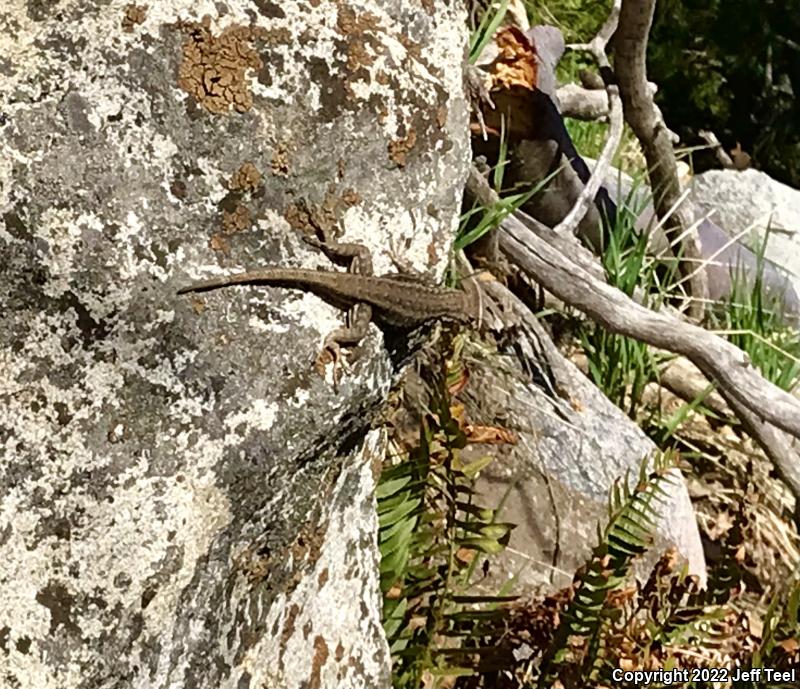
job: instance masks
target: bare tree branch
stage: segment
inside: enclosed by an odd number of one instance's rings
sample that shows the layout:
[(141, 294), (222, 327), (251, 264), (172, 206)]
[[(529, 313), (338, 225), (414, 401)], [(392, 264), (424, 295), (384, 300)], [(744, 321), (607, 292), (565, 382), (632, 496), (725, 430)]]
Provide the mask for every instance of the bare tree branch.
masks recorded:
[[(712, 390), (703, 398), (703, 405), (724, 416), (735, 416), (741, 421), (745, 431), (754, 439), (774, 465), (779, 476), (789, 488), (796, 500), (795, 520), (800, 526), (800, 456), (789, 435), (758, 418), (755, 414), (729, 395)], [(683, 357), (679, 357), (666, 365), (659, 375), (659, 383), (690, 403), (703, 393), (707, 383), (696, 367)]]
[(613, 7), (606, 21), (598, 33), (586, 47), (600, 66), (608, 101), (610, 127), (608, 137), (589, 179), (576, 200), (571, 210), (553, 230), (558, 233), (574, 234), (579, 224), (585, 215), (605, 180), (614, 154), (619, 146), (623, 130), (623, 115), (619, 89), (613, 79), (605, 49), (609, 39), (616, 29), (619, 10), (619, 0), (615, 0)]
[(713, 150), (716, 157), (721, 166), (726, 169), (735, 169), (734, 162), (724, 149), (715, 134), (711, 131), (706, 130), (702, 130), (697, 133), (709, 146)]
[[(693, 222), (686, 208), (678, 207), (681, 193), (674, 152), (667, 127), (659, 116), (647, 86), (646, 69), (646, 51), (655, 8), (655, 0), (622, 0), (617, 31), (614, 38), (615, 52), (615, 69), (619, 82), (625, 117), (640, 142), (647, 162), (656, 213), (662, 219), (671, 213), (671, 221), (664, 229), (672, 247), (688, 260), (689, 264), (681, 263), (681, 273), (687, 277), (691, 269), (691, 263), (702, 259), (697, 231), (686, 232)], [(689, 280), (690, 301), (689, 314), (698, 320), (702, 317), (707, 295), (707, 285), (705, 271), (698, 271)]]
[(586, 121), (598, 120), (608, 115), (609, 111), (607, 93), (603, 90), (592, 90), (584, 88), (576, 84), (571, 83), (558, 88), (556, 93), (560, 110), (563, 116)]

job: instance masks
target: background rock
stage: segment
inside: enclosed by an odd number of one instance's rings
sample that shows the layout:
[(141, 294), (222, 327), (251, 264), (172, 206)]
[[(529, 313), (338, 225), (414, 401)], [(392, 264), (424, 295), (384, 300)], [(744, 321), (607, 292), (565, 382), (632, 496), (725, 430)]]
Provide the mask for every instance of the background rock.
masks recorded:
[(702, 212), (711, 214), (711, 220), (721, 226), (729, 237), (742, 236), (742, 241), (754, 251), (763, 244), (767, 227), (770, 231), (765, 252), (766, 258), (787, 270), (796, 293), (800, 294), (800, 191), (772, 179), (765, 173), (752, 169), (742, 171), (730, 170), (710, 170), (694, 177), (692, 184), (692, 198)]

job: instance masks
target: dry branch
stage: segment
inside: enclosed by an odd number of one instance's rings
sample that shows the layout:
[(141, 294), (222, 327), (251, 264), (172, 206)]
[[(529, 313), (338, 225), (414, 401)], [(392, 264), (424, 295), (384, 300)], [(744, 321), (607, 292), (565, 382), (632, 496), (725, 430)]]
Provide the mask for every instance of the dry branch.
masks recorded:
[(607, 95), (604, 90), (589, 90), (578, 85), (570, 83), (559, 88), (556, 93), (560, 111), (563, 116), (586, 121), (598, 120), (608, 115), (609, 111)]
[(623, 119), (622, 104), (618, 87), (613, 78), (605, 51), (608, 41), (616, 29), (619, 5), (617, 0), (603, 26), (595, 37), (586, 47), (600, 66), (608, 102), (609, 118), (610, 125), (608, 138), (587, 182), (567, 215), (554, 229), (554, 232), (573, 235), (604, 182), (614, 154), (619, 146), (623, 131)]
[(735, 169), (734, 162), (724, 149), (715, 134), (711, 131), (706, 130), (702, 130), (697, 133), (708, 145), (713, 151), (718, 161), (723, 168), (728, 169)]
[(674, 250), (688, 261), (681, 262), (680, 271), (687, 278), (690, 295), (689, 312), (696, 319), (701, 319), (707, 296), (707, 285), (705, 271), (697, 271), (690, 277), (692, 264), (702, 260), (696, 228), (690, 231), (692, 220), (685, 208), (680, 206), (681, 189), (678, 179), (676, 162), (669, 131), (657, 110), (647, 85), (646, 70), (646, 56), (648, 37), (654, 14), (655, 0), (622, 0), (617, 31), (614, 38), (615, 54), (615, 70), (618, 78), (626, 119), (640, 142), (646, 159), (656, 213), (660, 219), (671, 218), (664, 230)]

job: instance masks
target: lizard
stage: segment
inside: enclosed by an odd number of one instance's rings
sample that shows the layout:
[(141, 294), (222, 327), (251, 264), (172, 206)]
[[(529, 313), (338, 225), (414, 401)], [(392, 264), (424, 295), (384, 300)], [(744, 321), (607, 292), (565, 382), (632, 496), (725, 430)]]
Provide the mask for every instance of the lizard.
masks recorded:
[(327, 351), (332, 355), (335, 367), (340, 355), (340, 347), (357, 345), (366, 335), (371, 321), (393, 327), (410, 329), (430, 321), (442, 319), (463, 323), (480, 319), (480, 301), (478, 287), (472, 283), (468, 291), (428, 285), (410, 274), (373, 275), (371, 254), (366, 246), (356, 243), (342, 243), (333, 240), (323, 231), (323, 240), (308, 236), (302, 237), (307, 243), (320, 249), (333, 260), (350, 260), (348, 272), (272, 266), (209, 279), (190, 284), (178, 290), (178, 294), (205, 291), (234, 285), (253, 284), (265, 284), (300, 289), (312, 292), (337, 307), (348, 310), (348, 324), (331, 332), (325, 339), (318, 363), (322, 363), (322, 358)]

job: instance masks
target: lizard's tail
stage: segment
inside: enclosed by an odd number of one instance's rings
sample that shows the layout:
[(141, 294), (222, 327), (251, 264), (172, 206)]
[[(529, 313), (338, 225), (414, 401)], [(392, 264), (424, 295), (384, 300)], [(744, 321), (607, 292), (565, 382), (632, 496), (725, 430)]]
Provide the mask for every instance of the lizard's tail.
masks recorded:
[[(210, 290), (238, 284), (277, 284), (286, 281), (302, 281), (308, 272), (312, 278), (315, 271), (308, 271), (297, 269), (289, 269), (276, 267), (263, 271), (251, 271), (217, 277), (193, 283), (177, 290), (177, 294), (183, 294)], [(310, 278), (309, 283), (314, 281)]]

